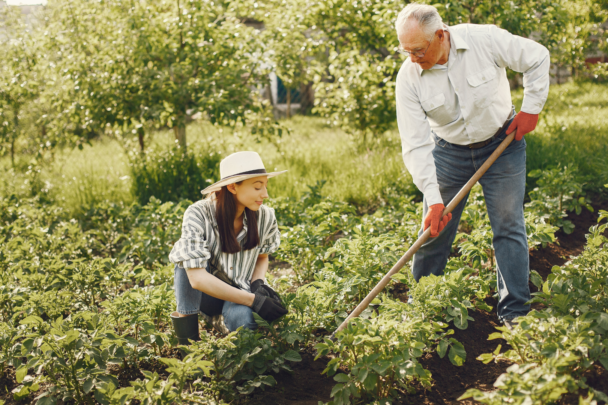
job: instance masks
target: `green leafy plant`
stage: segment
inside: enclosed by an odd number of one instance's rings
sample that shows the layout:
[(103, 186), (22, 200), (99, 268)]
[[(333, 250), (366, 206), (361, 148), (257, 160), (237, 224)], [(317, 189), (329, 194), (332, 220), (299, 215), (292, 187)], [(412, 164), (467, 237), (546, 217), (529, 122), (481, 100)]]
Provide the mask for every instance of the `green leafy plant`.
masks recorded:
[(107, 393), (111, 394), (110, 401), (118, 396), (121, 400), (124, 398), (134, 398), (147, 405), (169, 403), (189, 404), (194, 403), (209, 403), (206, 399), (202, 398), (199, 392), (193, 391), (186, 389), (186, 383), (201, 375), (209, 377), (212, 364), (210, 361), (204, 359), (204, 354), (198, 353), (190, 353), (181, 360), (173, 358), (161, 358), (160, 361), (169, 367), (165, 370), (170, 373), (166, 380), (161, 379), (158, 373), (142, 370), (145, 377), (143, 381), (139, 380), (131, 382), (132, 390), (126, 391), (119, 391), (117, 395), (111, 388), (107, 390), (106, 397), (107, 399)]
[(198, 354), (209, 360), (211, 368), (210, 380), (194, 382), (196, 386), (211, 393), (217, 402), (221, 400), (232, 401), (237, 394), (246, 395), (260, 387), (276, 385), (276, 380), (266, 373), (271, 370), (277, 373), (283, 370), (290, 372), (291, 370), (287, 362), (301, 361), (301, 356), (295, 351), (291, 350), (281, 353), (273, 346), (271, 341), (262, 337), (261, 333), (247, 329), (241, 329), (215, 342), (206, 332), (201, 337), (201, 341), (185, 348), (189, 355)]
[[(593, 226), (583, 253), (561, 267), (555, 266), (545, 282), (538, 273), (533, 273), (531, 279), (539, 289), (532, 301), (543, 303), (543, 309), (519, 318), (514, 328), (499, 327), (500, 332), (490, 335), (490, 339), (505, 339), (509, 345), (509, 350), (502, 352), (499, 344), (494, 352), (481, 355), (477, 358), (485, 363), (503, 360), (515, 362), (495, 383), (496, 391), (484, 392), (474, 389), (469, 390), (459, 399), (472, 398), (485, 404), (499, 404), (508, 398), (515, 403), (544, 403), (558, 401), (563, 394), (587, 390), (587, 398), (580, 397), (579, 403), (595, 403), (594, 398), (604, 401), (608, 400), (608, 396), (587, 385), (583, 373), (598, 363), (608, 370), (608, 321), (605, 285), (608, 257), (603, 246), (608, 239), (603, 234), (607, 227), (603, 224)], [(602, 222), (608, 215), (601, 210), (598, 222)]]
[[(419, 318), (402, 320), (395, 319), (395, 312), (388, 311), (377, 316), (355, 318), (340, 332), (336, 334), (336, 341), (326, 339), (315, 346), (318, 353), (316, 358), (333, 352), (336, 356), (330, 360), (324, 372), (333, 377), (337, 383), (332, 390), (332, 404), (349, 404), (362, 400), (367, 401), (371, 400), (389, 404), (399, 390), (410, 391), (412, 382), (416, 381), (428, 386), (432, 375), (420, 365), (417, 359), (429, 350), (429, 343), (444, 336), (442, 324), (426, 322)], [(343, 374), (341, 370), (349, 370)]]
[[(32, 332), (21, 342), (21, 355), (28, 360), (16, 368), (16, 379), (21, 385), (14, 390), (14, 397), (18, 399), (37, 390), (42, 383), (51, 382), (47, 389), (38, 396), (38, 404), (52, 404), (59, 400), (75, 400), (79, 403), (93, 403), (91, 395), (98, 384), (111, 382), (118, 386), (118, 381), (112, 376), (107, 375), (106, 368), (108, 360), (112, 358), (106, 346), (112, 338), (104, 333), (98, 316), (90, 313), (81, 313), (72, 320), (59, 318), (52, 322), (47, 334), (42, 318), (31, 316), (21, 321), (22, 324), (33, 326)], [(35, 370), (34, 376), (28, 376), (30, 368)]]
[(458, 400), (463, 400), (469, 398), (484, 404), (495, 405), (503, 404), (506, 402), (519, 405), (528, 404), (544, 404), (556, 402), (564, 394), (568, 392), (575, 392), (581, 389), (587, 389), (590, 393), (586, 398), (579, 396), (579, 404), (596, 405), (595, 397), (605, 401), (607, 397), (600, 392), (589, 387), (582, 381), (578, 381), (568, 374), (560, 373), (559, 369), (564, 365), (568, 365), (570, 359), (562, 357), (551, 359), (540, 366), (529, 364), (522, 366), (518, 364), (511, 365), (497, 380), (494, 385), (498, 390), (488, 392), (472, 389), (467, 390)]
[(538, 170), (531, 171), (528, 176), (536, 179), (537, 187), (532, 190), (529, 194), (532, 201), (525, 206), (541, 215), (545, 215), (549, 224), (555, 225), (563, 229), (568, 234), (572, 232), (574, 228), (574, 224), (565, 218), (568, 211), (573, 211), (578, 215), (584, 207), (593, 213), (593, 209), (583, 194), (583, 185), (577, 177), (577, 167), (567, 166), (562, 167), (558, 167), (542, 171)]
[(123, 245), (119, 260), (123, 261), (128, 259), (135, 260), (148, 268), (152, 268), (155, 263), (168, 264), (168, 257), (173, 245), (179, 238), (181, 234), (181, 224), (185, 210), (192, 203), (188, 200), (182, 200), (178, 203), (169, 202), (163, 203), (157, 198), (152, 197), (149, 203), (142, 207), (141, 211), (135, 219), (127, 240)]

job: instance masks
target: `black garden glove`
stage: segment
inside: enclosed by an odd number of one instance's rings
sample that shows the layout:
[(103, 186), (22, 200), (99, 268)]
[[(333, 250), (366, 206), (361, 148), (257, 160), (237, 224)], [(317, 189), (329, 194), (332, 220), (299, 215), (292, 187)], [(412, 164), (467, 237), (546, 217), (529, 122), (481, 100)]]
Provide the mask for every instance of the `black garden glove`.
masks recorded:
[(262, 294), (279, 302), (283, 306), (281, 302), (281, 298), (270, 286), (266, 285), (262, 279), (257, 279), (251, 283), (251, 292), (255, 294), (257, 290)]
[(257, 313), (263, 319), (268, 322), (272, 322), (277, 319), (284, 315), (289, 311), (282, 307), (280, 303), (275, 300), (264, 295), (261, 291), (256, 291), (254, 301), (251, 307), (253, 311)]

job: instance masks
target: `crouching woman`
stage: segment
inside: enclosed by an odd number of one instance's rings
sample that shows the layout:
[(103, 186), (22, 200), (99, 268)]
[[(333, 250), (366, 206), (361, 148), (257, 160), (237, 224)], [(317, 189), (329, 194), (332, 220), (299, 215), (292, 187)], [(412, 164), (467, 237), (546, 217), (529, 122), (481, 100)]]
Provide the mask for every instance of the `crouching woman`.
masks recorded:
[(201, 192), (210, 196), (191, 205), (184, 214), (181, 239), (174, 245), (169, 257), (175, 268), (174, 286), (178, 310), (171, 314), (172, 322), (180, 344), (189, 344), (188, 339), (199, 340), (198, 317), (199, 313), (217, 329), (223, 332), (234, 331), (242, 326), (251, 329), (257, 328), (252, 311), (270, 323), (287, 313), (277, 293), (264, 282), (268, 266), (268, 255), (277, 250), (280, 243), (280, 234), (273, 209), (263, 205), (264, 199), (268, 198), (267, 187), (268, 179), (284, 172), (267, 173), (260, 157), (256, 152), (236, 152), (220, 162), (220, 180)]

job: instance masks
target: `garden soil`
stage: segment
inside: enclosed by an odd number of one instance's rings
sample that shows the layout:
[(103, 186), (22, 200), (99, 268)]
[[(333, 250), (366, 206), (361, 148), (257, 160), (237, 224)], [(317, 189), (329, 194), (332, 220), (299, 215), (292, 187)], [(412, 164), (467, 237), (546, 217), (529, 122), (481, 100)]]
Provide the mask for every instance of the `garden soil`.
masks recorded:
[[(488, 336), (496, 331), (496, 326), (502, 326), (495, 312), (487, 312), (476, 310), (469, 313), (474, 319), (465, 331), (454, 328), (454, 337), (464, 345), (468, 358), (462, 367), (453, 366), (447, 357), (442, 359), (435, 353), (425, 355), (420, 361), (427, 370), (431, 371), (434, 382), (432, 387), (426, 390), (422, 387), (417, 387), (417, 392), (413, 394), (404, 393), (395, 403), (416, 405), (473, 404), (478, 402), (468, 399), (460, 401), (456, 400), (469, 388), (476, 388), (483, 391), (494, 390), (493, 383), (511, 364), (504, 361), (485, 365), (476, 359), (479, 355), (494, 351), (499, 343), (503, 346), (502, 352), (508, 349), (504, 340), (487, 340)], [(293, 375), (283, 373), (275, 376), (278, 383), (275, 387), (253, 394), (246, 403), (258, 405), (284, 404), (289, 405), (317, 405), (318, 401), (329, 402), (333, 379), (320, 375), (330, 358), (313, 361), (312, 354), (303, 354), (303, 361), (295, 365)], [(537, 271), (544, 279), (549, 275), (553, 266), (561, 266), (571, 257), (582, 253), (586, 240), (585, 235), (591, 226), (597, 224), (597, 210), (608, 209), (607, 204), (595, 203), (593, 214), (584, 209), (579, 216), (572, 213), (567, 217), (575, 224), (574, 232), (568, 235), (561, 231), (557, 232), (557, 242), (530, 252), (530, 268)], [(585, 374), (588, 384), (595, 389), (608, 393), (608, 372), (600, 366), (596, 366)], [(396, 285), (391, 292), (403, 300), (407, 300), (407, 288), (403, 285)], [(578, 404), (578, 394), (564, 396), (559, 404)], [(485, 302), (495, 309), (497, 302), (494, 298), (488, 297)], [(531, 284), (531, 290), (536, 291), (535, 287)]]

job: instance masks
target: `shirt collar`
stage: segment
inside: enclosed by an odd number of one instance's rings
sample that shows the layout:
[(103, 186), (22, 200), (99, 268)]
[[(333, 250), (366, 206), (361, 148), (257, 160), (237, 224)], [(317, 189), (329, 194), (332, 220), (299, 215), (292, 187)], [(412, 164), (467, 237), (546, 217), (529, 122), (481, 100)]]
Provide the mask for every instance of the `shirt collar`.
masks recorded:
[(458, 50), (464, 49), (466, 50), (470, 49), (468, 44), (464, 39), (448, 26), (444, 24), (444, 29), (447, 30), (450, 34), (451, 40), (451, 44)]
[[(468, 50), (469, 46), (467, 42), (459, 35), (448, 26), (444, 24), (443, 29), (449, 32), (451, 45), (450, 54), (451, 60), (453, 56), (455, 56), (457, 51), (462, 49), (464, 50)], [(445, 65), (435, 65), (428, 70), (444, 70), (449, 62)], [(424, 70), (417, 64), (415, 64), (417, 71), (420, 76), (423, 74)], [(452, 51), (457, 50), (454, 52)]]

